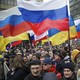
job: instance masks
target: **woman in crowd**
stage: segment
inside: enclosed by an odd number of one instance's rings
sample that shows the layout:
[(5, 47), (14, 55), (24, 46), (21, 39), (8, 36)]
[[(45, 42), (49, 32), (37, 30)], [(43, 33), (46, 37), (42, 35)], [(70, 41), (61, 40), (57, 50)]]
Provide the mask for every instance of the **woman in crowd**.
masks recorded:
[(24, 59), (23, 61), (22, 57), (15, 57), (13, 62), (11, 66), (11, 70), (8, 72), (7, 76), (7, 80), (24, 80), (25, 76), (27, 76), (29, 72), (26, 65), (25, 64)]

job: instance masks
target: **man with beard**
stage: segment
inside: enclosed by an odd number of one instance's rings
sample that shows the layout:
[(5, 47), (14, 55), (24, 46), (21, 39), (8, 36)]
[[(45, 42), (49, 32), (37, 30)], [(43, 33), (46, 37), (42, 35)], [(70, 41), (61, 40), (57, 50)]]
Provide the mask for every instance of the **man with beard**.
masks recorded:
[(30, 69), (31, 73), (23, 80), (42, 80), (41, 73), (41, 64), (40, 60), (34, 60), (29, 63), (30, 67)]

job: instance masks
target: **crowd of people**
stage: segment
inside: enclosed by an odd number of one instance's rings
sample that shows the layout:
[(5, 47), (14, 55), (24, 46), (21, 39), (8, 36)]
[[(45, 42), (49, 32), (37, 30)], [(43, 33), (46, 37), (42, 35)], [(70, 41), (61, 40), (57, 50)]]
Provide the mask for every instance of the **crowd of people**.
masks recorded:
[[(70, 48), (63, 46), (58, 48), (56, 47), (52, 47), (52, 50), (48, 49), (50, 48), (46, 48), (42, 47), (38, 48), (33, 47), (32, 50), (28, 48), (25, 48), (15, 47), (4, 53), (2, 53), (3, 55), (3, 59), (1, 60), (4, 67), (4, 63), (6, 64), (9, 69), (9, 70), (6, 75), (6, 80), (78, 80), (78, 79), (80, 80), (80, 49), (79, 47), (74, 49), (70, 49), (72, 50), (70, 52), (69, 49)], [(5, 76), (3, 71), (3, 75), (1, 76), (1, 80), (5, 80)]]

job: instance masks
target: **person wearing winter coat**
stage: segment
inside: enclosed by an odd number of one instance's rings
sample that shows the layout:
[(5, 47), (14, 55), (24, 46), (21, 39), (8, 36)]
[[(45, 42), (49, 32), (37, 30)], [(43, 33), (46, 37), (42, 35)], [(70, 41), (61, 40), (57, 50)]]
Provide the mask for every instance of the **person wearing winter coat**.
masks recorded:
[(46, 72), (43, 77), (43, 80), (58, 80), (58, 79), (55, 73), (53, 72)]
[(32, 62), (31, 60), (29, 64), (30, 68), (30, 74), (27, 76), (26, 76), (24, 80), (42, 80), (41, 72), (42, 68), (41, 69), (41, 64), (40, 60), (33, 60)]
[(11, 70), (7, 73), (7, 80), (24, 80), (24, 79), (29, 73), (29, 71), (27, 70), (29, 70), (27, 66), (26, 66), (24, 61), (21, 57), (17, 58), (19, 57), (15, 57), (13, 62), (11, 66)]
[(65, 63), (63, 69), (63, 77), (59, 80), (77, 80), (76, 74), (74, 72), (74, 64), (71, 62), (67, 63)]
[[(56, 66), (53, 63), (52, 59), (49, 58), (47, 58), (43, 61), (43, 69), (45, 71), (45, 75), (47, 73), (49, 74), (50, 73), (51, 75), (54, 75), (53, 77), (53, 79), (50, 80), (56, 80), (56, 78), (54, 79), (55, 75), (56, 75), (57, 78), (58, 78), (58, 80), (60, 79), (62, 76), (61, 76), (61, 73), (56, 70)], [(52, 73), (49, 72), (52, 72)], [(49, 79), (49, 76), (48, 76)], [(52, 74), (53, 73), (53, 74)], [(54, 74), (55, 74), (55, 75)], [(51, 77), (52, 78), (52, 77)]]

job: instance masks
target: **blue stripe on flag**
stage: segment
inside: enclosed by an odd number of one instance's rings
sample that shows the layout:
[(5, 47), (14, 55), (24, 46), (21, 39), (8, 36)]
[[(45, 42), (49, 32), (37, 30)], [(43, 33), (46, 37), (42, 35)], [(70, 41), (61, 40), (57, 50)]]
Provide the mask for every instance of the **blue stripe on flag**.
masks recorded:
[(67, 6), (64, 7), (59, 9), (53, 10), (37, 11), (33, 11), (24, 9), (20, 7), (19, 8), (19, 9), (21, 12), (25, 21), (36, 23), (42, 22), (44, 19), (49, 19), (54, 20), (61, 19), (68, 18)]

